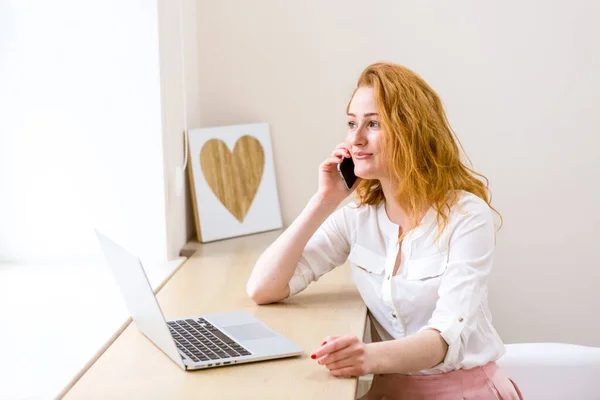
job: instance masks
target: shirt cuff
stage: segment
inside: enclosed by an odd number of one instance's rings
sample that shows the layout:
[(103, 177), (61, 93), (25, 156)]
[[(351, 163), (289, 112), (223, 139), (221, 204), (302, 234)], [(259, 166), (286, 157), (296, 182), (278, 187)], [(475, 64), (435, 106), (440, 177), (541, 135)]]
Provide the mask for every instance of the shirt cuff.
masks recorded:
[(450, 319), (436, 321), (420, 329), (419, 331), (426, 329), (432, 329), (437, 330), (448, 345), (448, 349), (445, 357), (443, 361), (440, 365), (450, 366), (458, 362), (462, 352), (461, 351), (462, 344), (461, 335), (466, 324), (466, 319), (461, 316)]
[(307, 284), (304, 279), (302, 275), (294, 275), (290, 280), (288, 285), (290, 294), (289, 294), (288, 298), (291, 297), (305, 289), (307, 286)]
[(290, 291), (290, 297), (300, 292), (306, 288), (314, 278), (312, 277), (314, 276), (311, 269), (299, 262), (293, 275), (288, 284)]

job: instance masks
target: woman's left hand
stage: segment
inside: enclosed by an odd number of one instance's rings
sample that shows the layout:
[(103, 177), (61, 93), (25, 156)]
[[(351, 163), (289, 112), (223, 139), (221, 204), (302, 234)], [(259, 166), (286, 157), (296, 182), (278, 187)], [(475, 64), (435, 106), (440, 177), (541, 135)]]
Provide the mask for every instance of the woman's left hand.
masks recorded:
[(374, 361), (370, 351), (369, 346), (356, 336), (329, 336), (318, 350), (311, 355), (311, 358), (316, 359), (320, 365), (323, 365), (329, 369), (332, 375), (341, 377), (360, 376), (373, 373), (374, 365)]

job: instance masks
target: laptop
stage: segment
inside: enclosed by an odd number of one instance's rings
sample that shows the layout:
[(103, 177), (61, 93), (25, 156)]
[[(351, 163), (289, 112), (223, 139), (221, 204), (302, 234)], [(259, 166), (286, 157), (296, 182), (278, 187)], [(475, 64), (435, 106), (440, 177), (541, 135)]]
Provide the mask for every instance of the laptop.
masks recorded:
[(96, 234), (109, 265), (120, 289), (133, 320), (141, 332), (177, 365), (185, 370), (193, 370), (218, 367), (295, 356), (302, 353), (303, 349), (282, 335), (276, 332), (247, 312), (239, 311), (209, 314), (166, 321), (150, 285), (140, 260), (96, 229)]

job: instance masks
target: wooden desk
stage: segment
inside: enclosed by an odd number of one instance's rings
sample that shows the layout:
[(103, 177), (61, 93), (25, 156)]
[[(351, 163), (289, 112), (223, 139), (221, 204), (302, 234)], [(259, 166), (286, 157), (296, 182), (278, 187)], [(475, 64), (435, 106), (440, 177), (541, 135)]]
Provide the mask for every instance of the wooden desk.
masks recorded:
[(202, 245), (158, 293), (157, 298), (167, 319), (198, 315), (205, 313), (239, 310), (246, 310), (302, 347), (306, 352), (298, 357), (188, 372), (182, 370), (140, 333), (135, 324), (130, 324), (100, 358), (65, 395), (65, 399), (273, 399), (354, 399), (358, 380), (331, 377), (326, 368), (310, 359), (310, 354), (319, 347), (326, 335), (349, 334), (363, 337), (366, 318), (366, 308), (352, 281), (348, 265), (341, 266), (314, 283), (301, 294), (276, 305), (257, 306), (246, 296), (245, 285), (256, 260), (265, 248), (278, 236), (280, 231), (260, 234)]

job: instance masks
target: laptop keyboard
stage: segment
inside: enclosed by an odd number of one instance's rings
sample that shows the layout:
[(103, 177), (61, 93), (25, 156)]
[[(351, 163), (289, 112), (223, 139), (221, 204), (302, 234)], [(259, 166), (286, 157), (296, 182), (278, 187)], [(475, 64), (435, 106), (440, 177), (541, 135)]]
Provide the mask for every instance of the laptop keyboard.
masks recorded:
[(203, 318), (196, 319), (187, 319), (167, 322), (171, 334), (176, 343), (178, 349), (189, 358), (195, 362), (203, 361), (216, 360), (251, 355), (249, 351), (230, 338)]

